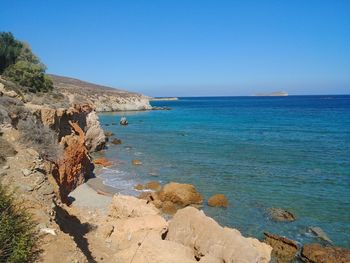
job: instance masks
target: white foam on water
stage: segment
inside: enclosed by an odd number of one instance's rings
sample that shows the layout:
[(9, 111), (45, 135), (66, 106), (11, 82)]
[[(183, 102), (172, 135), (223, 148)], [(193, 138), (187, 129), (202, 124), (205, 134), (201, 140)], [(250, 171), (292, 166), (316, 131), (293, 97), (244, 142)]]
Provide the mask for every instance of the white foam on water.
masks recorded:
[(117, 189), (119, 193), (132, 195), (136, 195), (137, 191), (134, 190), (134, 186), (138, 183), (136, 180), (132, 179), (132, 175), (128, 172), (115, 169), (107, 168), (103, 168), (98, 176), (102, 179), (104, 184), (110, 186), (111, 186)]

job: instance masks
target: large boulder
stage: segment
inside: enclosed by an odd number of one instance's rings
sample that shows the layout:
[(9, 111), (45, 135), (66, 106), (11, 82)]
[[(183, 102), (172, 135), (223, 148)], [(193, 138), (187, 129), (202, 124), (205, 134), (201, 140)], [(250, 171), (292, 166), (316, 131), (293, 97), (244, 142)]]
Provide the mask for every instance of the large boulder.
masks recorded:
[(184, 207), (193, 204), (201, 204), (203, 201), (202, 194), (198, 193), (194, 186), (189, 184), (182, 184), (174, 182), (173, 182), (166, 184), (158, 194), (159, 198), (162, 202), (169, 201), (173, 203), (182, 207)]
[(187, 207), (177, 211), (173, 218), (169, 223), (168, 232), (166, 239), (170, 241), (176, 242), (184, 245), (190, 247), (197, 258), (208, 257), (215, 258), (223, 262), (269, 262), (272, 248), (268, 245), (253, 238), (244, 238), (238, 230), (222, 227), (214, 220), (204, 214), (204, 212), (192, 207)]
[(118, 194), (113, 197), (111, 205), (109, 211), (109, 216), (117, 219), (124, 218), (136, 217), (140, 217), (148, 215), (158, 215), (159, 211), (153, 204), (148, 202), (145, 200), (136, 198), (136, 197)]
[(99, 151), (100, 150), (104, 148), (106, 143), (106, 137), (102, 128), (101, 128), (99, 120), (97, 115), (95, 111), (93, 111), (86, 115), (86, 125), (85, 142), (87, 149), (91, 152)]
[(223, 207), (227, 208), (228, 206), (228, 200), (225, 195), (221, 194), (217, 194), (212, 196), (208, 199), (208, 205), (214, 207)]
[(297, 252), (299, 248), (298, 244), (294, 241), (277, 235), (265, 232), (265, 234), (264, 232), (265, 238), (264, 242), (271, 246), (273, 248), (272, 253), (272, 255), (276, 258), (279, 263), (286, 263), (290, 262), (294, 259)]
[(327, 246), (323, 246), (319, 244), (315, 243), (313, 244), (308, 244), (304, 245), (301, 254), (303, 261), (310, 263), (349, 263), (350, 261), (350, 250), (338, 247)]

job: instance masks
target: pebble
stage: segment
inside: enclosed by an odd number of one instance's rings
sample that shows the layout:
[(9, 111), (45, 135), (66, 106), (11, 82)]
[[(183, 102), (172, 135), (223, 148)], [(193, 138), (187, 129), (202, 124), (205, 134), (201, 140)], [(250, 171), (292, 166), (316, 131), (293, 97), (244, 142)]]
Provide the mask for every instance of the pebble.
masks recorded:
[(26, 176), (28, 176), (32, 174), (32, 171), (28, 169), (23, 169), (21, 170), (23, 175)]
[(41, 227), (40, 232), (42, 232), (46, 234), (50, 234), (54, 236), (56, 236), (56, 234), (55, 229), (49, 228), (42, 228)]
[(3, 170), (7, 170), (11, 167), (9, 165), (5, 165), (4, 167), (3, 165)]

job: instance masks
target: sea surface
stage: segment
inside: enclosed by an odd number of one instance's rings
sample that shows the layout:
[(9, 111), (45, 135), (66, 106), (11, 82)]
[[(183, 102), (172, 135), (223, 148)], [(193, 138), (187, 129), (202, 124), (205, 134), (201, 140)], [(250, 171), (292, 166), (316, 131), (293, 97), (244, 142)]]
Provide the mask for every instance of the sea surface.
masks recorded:
[[(153, 106), (169, 106), (173, 110), (136, 112), (104, 113), (99, 115), (104, 129), (112, 132), (124, 142), (120, 145), (110, 145), (105, 153), (106, 157), (116, 161), (116, 165), (108, 169), (103, 169), (101, 176), (106, 184), (116, 187), (123, 193), (138, 194), (133, 188), (135, 184), (156, 180), (164, 184), (173, 181), (193, 184), (206, 200), (213, 194), (222, 193), (228, 197), (230, 203), (228, 209), (208, 207), (204, 202), (203, 210), (206, 214), (216, 219), (220, 224), (236, 228), (245, 235), (262, 238), (265, 231), (288, 237), (302, 243), (313, 242), (322, 242), (309, 231), (310, 226), (320, 227), (336, 245), (350, 248), (350, 96), (290, 96), (286, 97), (215, 97), (181, 98), (177, 101), (162, 101), (152, 102)], [(292, 211), (297, 217), (296, 222), (284, 223), (272, 221), (266, 213), (266, 209), (272, 207), (280, 207)], [(130, 125), (124, 127), (117, 124), (121, 116), (127, 116)], [(143, 162), (143, 166), (131, 166), (131, 159), (138, 159)]]

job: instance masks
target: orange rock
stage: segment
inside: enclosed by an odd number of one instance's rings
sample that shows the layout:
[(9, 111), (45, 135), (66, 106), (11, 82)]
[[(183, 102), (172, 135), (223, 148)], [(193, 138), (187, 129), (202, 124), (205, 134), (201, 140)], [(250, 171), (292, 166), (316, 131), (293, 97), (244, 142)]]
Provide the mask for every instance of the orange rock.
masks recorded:
[(173, 182), (166, 184), (158, 194), (159, 198), (162, 202), (169, 201), (182, 207), (192, 204), (200, 204), (204, 201), (200, 193), (198, 193), (194, 186), (189, 184), (182, 184), (174, 182)]
[(91, 174), (91, 161), (88, 152), (84, 143), (85, 139), (84, 133), (77, 123), (69, 122), (70, 125), (76, 134), (67, 135), (61, 139), (61, 144), (65, 146), (63, 156), (58, 160), (57, 165), (55, 170), (54, 168), (53, 174), (59, 187), (59, 190), (62, 201), (67, 203), (68, 202), (67, 198), (69, 193), (81, 184), (85, 182), (85, 178), (88, 178)]
[(103, 156), (102, 158), (98, 158), (93, 160), (93, 163), (97, 165), (100, 165), (105, 167), (113, 165), (112, 164), (112, 162), (111, 162), (105, 158)]
[(208, 205), (214, 207), (228, 207), (228, 199), (224, 196), (226, 195), (221, 194), (218, 194), (214, 195), (208, 199)]

